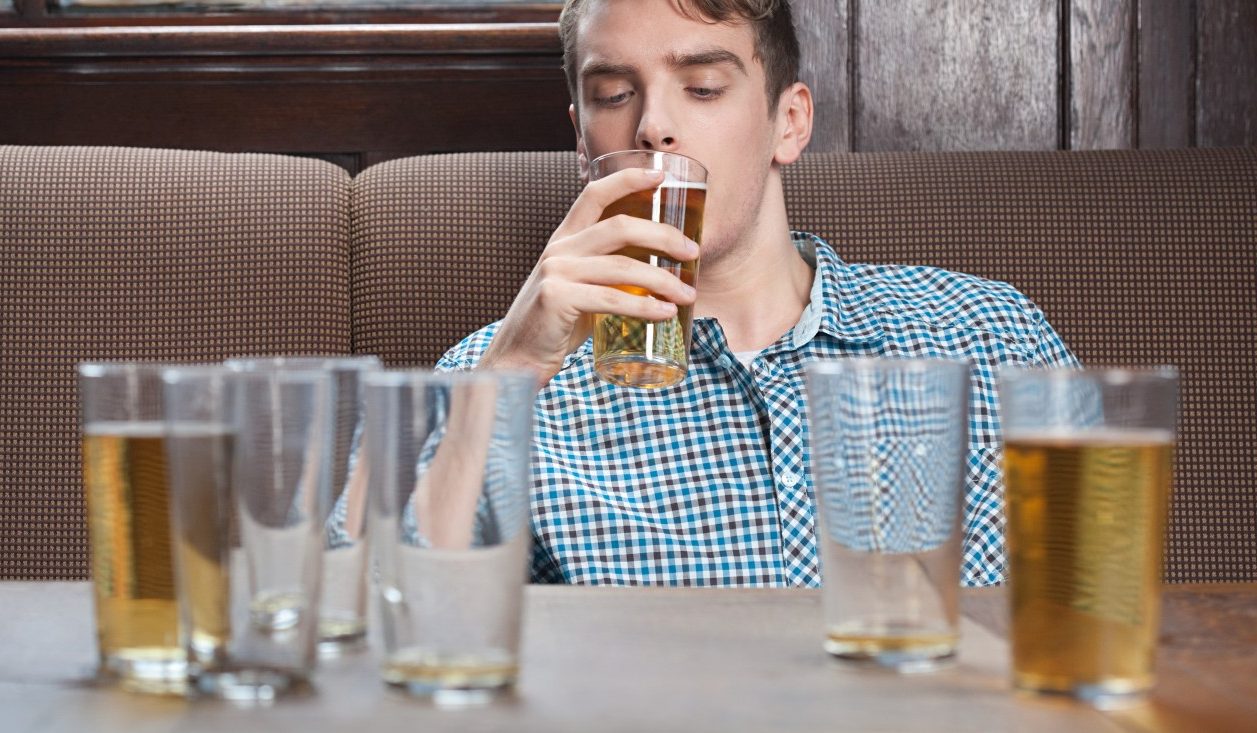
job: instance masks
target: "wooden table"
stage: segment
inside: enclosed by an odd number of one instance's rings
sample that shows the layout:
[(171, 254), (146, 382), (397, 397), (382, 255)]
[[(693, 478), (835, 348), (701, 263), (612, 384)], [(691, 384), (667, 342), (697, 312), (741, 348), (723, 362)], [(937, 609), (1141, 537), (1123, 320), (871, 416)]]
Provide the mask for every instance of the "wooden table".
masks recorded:
[(94, 647), (88, 583), (0, 582), (0, 731), (136, 733), (166, 731), (353, 731), (357, 733), (467, 731), (854, 731), (1257, 731), (1257, 584), (1168, 587), (1159, 686), (1151, 704), (1127, 711), (1104, 714), (1072, 701), (1018, 695), (1009, 690), (1003, 590), (965, 591), (960, 662), (953, 668), (931, 674), (905, 675), (835, 662), (821, 651), (821, 603), (817, 591), (554, 587), (529, 587), (521, 679), (516, 694), (481, 708), (445, 711), (387, 688), (377, 677), (378, 652), (372, 649), (324, 664), (316, 676), (314, 694), (282, 700), (270, 708), (239, 708), (217, 701), (146, 697), (103, 687), (93, 680)]

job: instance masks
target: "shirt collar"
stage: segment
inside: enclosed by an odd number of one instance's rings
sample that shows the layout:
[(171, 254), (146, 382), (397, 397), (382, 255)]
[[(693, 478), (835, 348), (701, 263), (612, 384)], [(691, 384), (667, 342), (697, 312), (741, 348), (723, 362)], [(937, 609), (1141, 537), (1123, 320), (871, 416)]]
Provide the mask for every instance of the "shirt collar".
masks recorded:
[[(810, 233), (791, 232), (792, 240), (799, 254), (815, 271), (808, 302), (794, 328), (771, 349), (801, 349), (821, 332), (840, 341), (862, 343), (882, 341), (886, 335), (877, 311), (861, 301), (856, 273), (851, 266), (844, 262), (826, 241)], [(718, 357), (727, 347), (722, 329), (714, 318), (706, 317), (694, 319), (694, 345)], [(585, 348), (591, 348), (587, 340)]]
[(824, 240), (812, 234), (792, 231), (792, 239), (801, 257), (814, 268), (815, 273), (808, 303), (790, 337), (791, 348), (801, 348), (821, 331), (840, 340), (861, 342), (882, 340), (885, 336), (877, 311), (860, 305), (854, 272)]

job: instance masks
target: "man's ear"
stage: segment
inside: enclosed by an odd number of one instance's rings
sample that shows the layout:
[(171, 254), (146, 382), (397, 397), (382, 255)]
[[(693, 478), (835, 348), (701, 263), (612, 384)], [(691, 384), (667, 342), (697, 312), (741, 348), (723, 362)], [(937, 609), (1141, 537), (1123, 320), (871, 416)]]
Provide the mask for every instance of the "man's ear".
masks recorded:
[(589, 161), (587, 151), (581, 133), (577, 112), (574, 104), (569, 105), (568, 113), (574, 129), (576, 137), (576, 150), (578, 157), (579, 174), (582, 185), (587, 184), (589, 179)]
[(796, 82), (783, 92), (778, 102), (777, 116), (777, 141), (773, 161), (779, 165), (787, 165), (797, 160), (807, 145), (811, 137), (813, 117), (813, 102), (810, 90), (803, 82)]

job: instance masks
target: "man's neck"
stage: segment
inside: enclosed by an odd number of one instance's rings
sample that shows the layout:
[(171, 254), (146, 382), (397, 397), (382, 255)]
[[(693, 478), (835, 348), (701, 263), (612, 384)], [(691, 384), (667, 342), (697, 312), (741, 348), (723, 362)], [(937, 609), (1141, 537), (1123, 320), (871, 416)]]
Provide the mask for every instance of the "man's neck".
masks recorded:
[(701, 261), (698, 282), (698, 298), (695, 308), (696, 317), (713, 317), (718, 320), (733, 351), (742, 352), (766, 348), (795, 326), (808, 303), (813, 279), (813, 270), (798, 253), (791, 238), (785, 215), (784, 205), (771, 196), (759, 219), (759, 225), (716, 262)]

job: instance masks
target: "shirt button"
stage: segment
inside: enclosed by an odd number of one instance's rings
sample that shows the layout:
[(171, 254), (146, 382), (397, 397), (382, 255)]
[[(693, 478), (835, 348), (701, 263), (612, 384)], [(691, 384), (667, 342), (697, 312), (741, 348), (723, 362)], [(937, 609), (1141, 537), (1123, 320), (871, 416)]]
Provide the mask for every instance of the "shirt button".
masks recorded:
[(726, 369), (730, 368), (732, 364), (732, 360), (730, 358), (727, 354), (723, 354), (717, 359), (717, 363), (721, 368)]
[(787, 471), (782, 474), (781, 481), (786, 488), (793, 488), (798, 483), (800, 478), (799, 475), (791, 471)]

